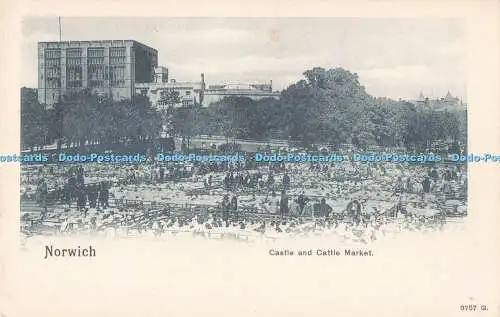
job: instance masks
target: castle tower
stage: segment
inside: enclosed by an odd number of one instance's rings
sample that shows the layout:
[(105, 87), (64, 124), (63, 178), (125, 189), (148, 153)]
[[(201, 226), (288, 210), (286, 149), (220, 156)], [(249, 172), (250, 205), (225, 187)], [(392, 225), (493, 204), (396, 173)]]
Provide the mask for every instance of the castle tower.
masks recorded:
[(422, 91), (421, 91), (418, 98), (418, 101), (423, 101), (421, 102), (425, 101), (425, 98)]
[(448, 91), (445, 97), (445, 101), (453, 101), (454, 98), (453, 97), (449, 91)]

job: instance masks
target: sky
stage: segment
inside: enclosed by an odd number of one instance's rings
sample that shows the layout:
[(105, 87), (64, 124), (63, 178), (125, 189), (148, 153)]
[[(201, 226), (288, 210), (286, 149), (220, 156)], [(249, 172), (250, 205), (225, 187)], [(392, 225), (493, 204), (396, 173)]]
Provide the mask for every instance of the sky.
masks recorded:
[[(313, 67), (333, 68), (341, 67), (358, 74), (360, 82), (372, 96), (398, 99), (417, 99), (420, 92), (429, 97), (443, 97), (448, 92), (466, 100), (465, 38), (465, 27), (460, 20), (436, 19), (301, 18), (161, 18), (141, 17), (135, 18), (113, 17), (109, 18), (61, 17), (62, 40), (110, 40), (133, 39), (159, 50), (159, 65), (169, 68), (169, 77), (181, 81), (198, 81), (202, 72), (208, 85), (228, 82), (268, 82), (272, 79), (274, 90), (280, 90), (303, 78), (302, 72)], [(23, 20), (22, 59), (22, 86), (37, 87), (37, 41), (59, 41), (58, 17), (28, 17)]]

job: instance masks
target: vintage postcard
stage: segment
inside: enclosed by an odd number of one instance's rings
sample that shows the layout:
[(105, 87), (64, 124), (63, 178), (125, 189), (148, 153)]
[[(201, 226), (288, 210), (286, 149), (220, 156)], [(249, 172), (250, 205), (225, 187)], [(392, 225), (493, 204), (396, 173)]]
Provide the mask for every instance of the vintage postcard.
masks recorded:
[(0, 17), (5, 41), (0, 79), (4, 97), (0, 144), (1, 280), (0, 313), (5, 317), (158, 316), (488, 316), (500, 316), (499, 204), (500, 138), (499, 112), (500, 31), (498, 2), (361, 2), (357, 4), (271, 1), (242, 6), (232, 2), (197, 3), (177, 2), (114, 3), (96, 2), (89, 7), (45, 1), (9, 5)]

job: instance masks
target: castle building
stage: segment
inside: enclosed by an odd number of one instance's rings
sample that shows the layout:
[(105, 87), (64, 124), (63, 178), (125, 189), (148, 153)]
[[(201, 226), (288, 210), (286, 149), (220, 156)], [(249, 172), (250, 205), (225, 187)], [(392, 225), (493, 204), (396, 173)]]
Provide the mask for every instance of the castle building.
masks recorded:
[(154, 74), (154, 70), (158, 62), (158, 54), (157, 50), (133, 40), (111, 40), (107, 41), (82, 41), (38, 42), (38, 98), (40, 103), (50, 108), (64, 96), (88, 88), (94, 93), (107, 95), (115, 99), (129, 99), (133, 96), (136, 83), (152, 82)]
[(452, 96), (450, 92), (448, 91), (445, 97), (439, 98), (430, 98), (424, 96), (423, 92), (420, 93), (418, 99), (413, 102), (414, 104), (424, 106), (436, 110), (464, 110), (467, 106), (460, 98)]

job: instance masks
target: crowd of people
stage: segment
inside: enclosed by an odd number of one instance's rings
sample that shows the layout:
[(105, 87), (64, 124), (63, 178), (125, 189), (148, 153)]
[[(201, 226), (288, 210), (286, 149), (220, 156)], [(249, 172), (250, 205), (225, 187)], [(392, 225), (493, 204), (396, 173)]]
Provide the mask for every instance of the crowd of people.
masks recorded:
[(110, 228), (115, 232), (148, 232), (158, 236), (183, 232), (208, 236), (222, 236), (238, 232), (237, 237), (274, 234), (304, 234), (308, 232), (348, 232), (356, 240), (355, 236), (364, 236), (363, 241), (367, 241), (377, 236), (366, 232), (396, 225), (400, 228), (440, 228), (450, 215), (466, 215), (467, 173), (465, 165), (436, 164), (432, 165), (379, 162), (366, 163), (347, 161), (339, 163), (272, 163), (258, 164), (254, 162), (218, 163), (158, 163), (127, 165), (104, 164), (23, 166), (21, 178), (22, 199), (35, 201), (43, 208), (40, 214), (21, 210), (25, 234), (42, 234), (57, 228), (56, 232), (90, 231), (99, 234)]

